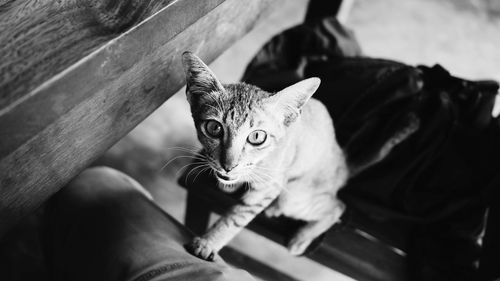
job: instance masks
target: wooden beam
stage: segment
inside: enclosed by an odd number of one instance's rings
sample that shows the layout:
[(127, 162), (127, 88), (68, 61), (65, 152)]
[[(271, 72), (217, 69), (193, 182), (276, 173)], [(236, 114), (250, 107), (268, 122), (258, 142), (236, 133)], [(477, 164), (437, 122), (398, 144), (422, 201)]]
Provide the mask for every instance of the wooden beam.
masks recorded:
[[(2, 58), (0, 95), (0, 236), (16, 221), (39, 206), (55, 192), (152, 112), (183, 85), (184, 76), (180, 63), (180, 54), (186, 50), (193, 51), (209, 63), (239, 38), (251, 29), (263, 12), (280, 1), (254, 0), (242, 2), (237, 0), (207, 0), (147, 1), (148, 7), (143, 7), (140, 1), (127, 1), (128, 5), (115, 7), (110, 4), (121, 1), (85, 1), (91, 4), (87, 9), (104, 8), (109, 11), (126, 10), (131, 20), (118, 24), (116, 30), (110, 25), (80, 25), (89, 29), (72, 30), (83, 33), (74, 38), (89, 36), (89, 38), (59, 45), (57, 39), (63, 40), (66, 25), (78, 20), (82, 12), (75, 7), (86, 6), (80, 1), (66, 1), (62, 2), (73, 3), (74, 9), (59, 19), (63, 30), (32, 29), (30, 23), (23, 22), (23, 26), (12, 26), (8, 24), (19, 16), (17, 1), (4, 1), (0, 9), (1, 18), (0, 31), (5, 27), (17, 28), (19, 35), (24, 30), (35, 38), (26, 38), (33, 48), (23, 49), (42, 54), (52, 53), (41, 62), (30, 65), (36, 73), (26, 79), (24, 65), (32, 61), (19, 61), (8, 56), (9, 52), (0, 52)], [(54, 36), (50, 43), (40, 50), (35, 46), (44, 39), (35, 35), (43, 30), (43, 34), (62, 32), (62, 36)], [(40, 8), (31, 10), (32, 14), (42, 17), (57, 16)], [(73, 44), (85, 44), (92, 47), (66, 51)], [(32, 4), (61, 1), (24, 1)], [(60, 72), (54, 75), (51, 61)], [(14, 69), (23, 69), (18, 72), (5, 72), (5, 69)], [(142, 22), (128, 29), (130, 25), (143, 18)], [(16, 48), (9, 40), (7, 48)], [(105, 13), (96, 13), (97, 17), (105, 17)], [(127, 31), (114, 37), (120, 29)], [(88, 54), (97, 44), (102, 46)], [(6, 68), (4, 60), (12, 62)], [(142, 6), (142, 12), (133, 12)]]
[(170, 4), (173, 0), (75, 0), (54, 1), (50, 0), (9, 0), (0, 2), (0, 59), (0, 109), (4, 110), (20, 101), (30, 91), (90, 53), (110, 40), (118, 36)]

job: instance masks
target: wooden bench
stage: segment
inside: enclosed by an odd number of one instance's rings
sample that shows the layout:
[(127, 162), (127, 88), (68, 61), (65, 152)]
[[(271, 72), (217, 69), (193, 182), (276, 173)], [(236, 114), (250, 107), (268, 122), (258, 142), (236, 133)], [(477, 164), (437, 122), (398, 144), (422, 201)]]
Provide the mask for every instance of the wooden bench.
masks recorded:
[(183, 86), (184, 76), (180, 61), (180, 54), (187, 49), (195, 52), (209, 63), (251, 29), (264, 12), (278, 6), (281, 1), (253, 0), (242, 5), (239, 0), (131, 0), (117, 1), (107, 0), (51, 1), (17, 0), (0, 2), (0, 237), (22, 218), (33, 211), (72, 178), (92, 162)]
[[(344, 223), (336, 225), (326, 233), (318, 248), (313, 251), (307, 257), (321, 264), (360, 281), (397, 281), (408, 280), (404, 250), (405, 244), (404, 238), (399, 227), (390, 226), (382, 221), (376, 222), (365, 217), (361, 214), (348, 213), (347, 217), (343, 215)], [(230, 195), (218, 190), (215, 178), (208, 172), (198, 173), (196, 165), (191, 165), (179, 179), (179, 184), (187, 189), (188, 194), (185, 225), (196, 233), (201, 234), (207, 229), (211, 213), (223, 214), (228, 208), (237, 202), (239, 194)], [(277, 219), (269, 219), (262, 214), (247, 227), (253, 231), (281, 245), (286, 245), (287, 240), (301, 223), (283, 218)], [(281, 276), (282, 279), (276, 279), (276, 275), (266, 275), (259, 270), (255, 270), (254, 261), (249, 261), (237, 265), (266, 280), (295, 280), (290, 277)], [(234, 249), (223, 249), (220, 254), (224, 257), (227, 251), (232, 257), (237, 256)], [(192, 175), (196, 173), (196, 180)], [(239, 256), (245, 256), (242, 252)]]

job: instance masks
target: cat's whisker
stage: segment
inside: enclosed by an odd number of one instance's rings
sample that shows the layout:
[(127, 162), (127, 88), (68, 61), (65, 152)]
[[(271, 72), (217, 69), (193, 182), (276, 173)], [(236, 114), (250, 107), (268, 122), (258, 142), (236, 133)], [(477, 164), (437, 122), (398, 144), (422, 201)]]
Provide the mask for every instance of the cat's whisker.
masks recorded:
[(256, 165), (252, 167), (255, 169), (264, 170), (264, 171), (279, 172), (283, 172), (287, 169), (275, 169), (267, 167), (264, 167)]
[(199, 154), (204, 155), (199, 152), (203, 151), (201, 147), (193, 146), (190, 147), (169, 147), (166, 149), (171, 150), (176, 150), (180, 151), (189, 152), (195, 154)]
[[(254, 174), (259, 176), (259, 177), (263, 179), (264, 182), (271, 183), (277, 183), (276, 180), (273, 175), (275, 173), (270, 174), (269, 171), (276, 172), (271, 169), (268, 171), (264, 168), (260, 170), (254, 170)], [(279, 185), (282, 186), (282, 189), (285, 190), (287, 189), (286, 185)]]
[(207, 156), (199, 152), (199, 150), (197, 151), (184, 148), (179, 148), (175, 147), (177, 148), (166, 148), (168, 149), (172, 149), (184, 152), (187, 152), (194, 155), (195, 156), (203, 157), (207, 157)]
[[(195, 158), (193, 157), (205, 159), (207, 158), (203, 155), (199, 154), (182, 154), (184, 155), (180, 155), (181, 156), (186, 157), (191, 157)], [(179, 154), (178, 156), (177, 156), (178, 158)]]
[(189, 165), (194, 165), (198, 166), (202, 165), (206, 163), (206, 161), (195, 161), (191, 162), (185, 165), (178, 169), (178, 173), (179, 172), (187, 167), (191, 166)]
[(252, 175), (248, 173), (249, 174), (245, 174), (244, 176), (244, 180), (248, 182), (251, 182), (252, 180)]
[(170, 164), (174, 161), (181, 158), (189, 158), (197, 160), (205, 160), (205, 159), (200, 157), (188, 155), (179, 155), (181, 156), (177, 156), (171, 159), (165, 164), (160, 168), (159, 172), (160, 172)]
[(275, 182), (275, 181), (274, 177), (270, 174), (269, 174), (264, 171), (255, 171), (255, 174), (260, 176), (260, 177), (270, 181)]
[(211, 166), (212, 169), (210, 171), (211, 176), (215, 177), (216, 176), (215, 171), (215, 169)]
[(263, 178), (258, 174), (256, 173), (255, 173), (251, 174), (251, 175), (255, 181), (259, 184), (266, 184), (266, 180)]
[[(264, 182), (271, 183), (278, 183), (275, 178), (271, 175), (260, 172), (254, 174), (261, 176), (260, 177), (264, 179)], [(287, 185), (277, 184), (281, 187), (282, 191), (288, 192)]]
[(198, 169), (202, 169), (207, 167), (208, 165), (209, 164), (205, 164), (197, 166), (190, 170), (186, 176), (186, 180), (188, 180), (189, 176), (195, 171)]
[(255, 178), (253, 174), (249, 174), (247, 175), (248, 177), (250, 182), (256, 183), (260, 183), (260, 181), (256, 178)]
[(276, 183), (276, 182), (274, 178), (268, 175), (260, 174), (258, 175), (265, 181), (271, 183)]
[(202, 149), (201, 147), (195, 146), (188, 146), (190, 147), (184, 146), (175, 146), (171, 147), (167, 147), (167, 149), (180, 150), (184, 150), (196, 152)]
[(194, 182), (195, 182), (198, 176), (202, 173), (206, 171), (208, 170), (206, 169), (211, 169), (210, 165), (206, 166), (208, 167), (205, 167), (198, 172), (195, 177), (193, 181)]
[(197, 165), (199, 166), (203, 164), (206, 164), (206, 161), (201, 161), (197, 162), (192, 162), (185, 165), (178, 169), (178, 170), (175, 175), (177, 177), (182, 170), (191, 165)]

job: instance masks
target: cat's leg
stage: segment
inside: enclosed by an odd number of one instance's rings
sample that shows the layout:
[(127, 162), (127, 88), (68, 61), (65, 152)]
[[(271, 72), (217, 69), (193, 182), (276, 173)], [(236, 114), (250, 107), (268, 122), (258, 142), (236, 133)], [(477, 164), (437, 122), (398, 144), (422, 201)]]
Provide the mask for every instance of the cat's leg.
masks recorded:
[(297, 231), (289, 242), (287, 246), (290, 253), (294, 255), (300, 255), (304, 253), (308, 247), (313, 241), (315, 239), (325, 232), (336, 223), (338, 222), (345, 209), (345, 205), (341, 200), (335, 199), (333, 203), (330, 203), (329, 207), (322, 212), (322, 217), (317, 220), (311, 221), (308, 222)]
[(252, 220), (275, 200), (279, 194), (279, 188), (269, 188), (266, 190), (250, 190), (243, 200), (243, 203), (233, 206), (230, 210), (211, 226), (207, 233), (199, 237), (194, 238), (190, 243), (185, 246), (187, 250), (194, 255), (205, 260), (213, 260), (217, 252), (222, 248), (248, 224)]
[(265, 209), (265, 215), (270, 218), (282, 216), (283, 214), (282, 208), (281, 207), (279, 203), (279, 197), (273, 201), (270, 206)]

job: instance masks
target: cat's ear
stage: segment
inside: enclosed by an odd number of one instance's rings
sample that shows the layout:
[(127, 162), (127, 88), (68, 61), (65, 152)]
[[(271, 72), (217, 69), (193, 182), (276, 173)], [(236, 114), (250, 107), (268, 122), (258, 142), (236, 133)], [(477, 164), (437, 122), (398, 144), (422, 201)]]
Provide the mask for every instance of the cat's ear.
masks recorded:
[(192, 53), (187, 51), (182, 54), (182, 62), (185, 70), (186, 78), (186, 92), (187, 98), (191, 106), (197, 106), (205, 101), (209, 95), (220, 93), (225, 90), (214, 74), (201, 59)]
[(312, 77), (314, 78), (309, 78), (296, 83), (282, 90), (271, 97), (272, 101), (276, 107), (281, 109), (285, 116), (285, 124), (287, 125), (295, 120), (298, 116), (302, 108), (315, 92), (318, 88), (321, 82), (320, 78)]

